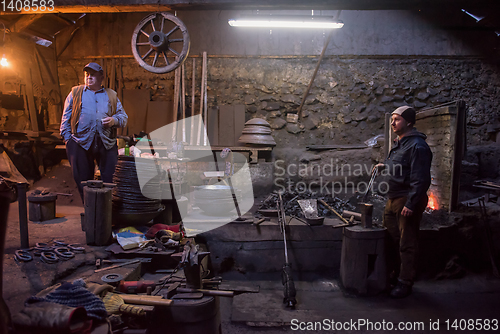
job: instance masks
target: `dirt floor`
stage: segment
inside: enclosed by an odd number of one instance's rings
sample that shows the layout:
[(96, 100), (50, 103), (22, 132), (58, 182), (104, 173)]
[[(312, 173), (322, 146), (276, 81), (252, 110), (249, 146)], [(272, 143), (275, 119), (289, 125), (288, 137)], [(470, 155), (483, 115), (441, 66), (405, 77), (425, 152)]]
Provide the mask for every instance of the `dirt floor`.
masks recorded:
[[(464, 207), (463, 212), (468, 218), (457, 226), (462, 238), (453, 246), (459, 249), (461, 244), (463, 251), (450, 260), (449, 266), (442, 269), (443, 274), (439, 277), (422, 277), (416, 282), (413, 295), (403, 300), (391, 300), (385, 292), (369, 297), (359, 297), (345, 293), (336, 277), (325, 277), (312, 273), (308, 275), (295, 275), (298, 304), (295, 310), (288, 309), (282, 305), (282, 289), (280, 273), (253, 273), (227, 272), (222, 275), (224, 283), (235, 286), (260, 287), (260, 293), (244, 294), (231, 298), (220, 298), (220, 317), (222, 333), (228, 334), (263, 333), (274, 334), (286, 332), (317, 333), (330, 331), (340, 333), (372, 333), (377, 331), (368, 327), (359, 327), (346, 330), (309, 329), (316, 323), (333, 320), (345, 323), (364, 319), (378, 323), (386, 322), (407, 324), (421, 322), (424, 326), (416, 330), (402, 330), (393, 332), (410, 333), (446, 333), (455, 319), (488, 319), (492, 324), (500, 322), (500, 279), (494, 275), (488, 253), (482, 252), (481, 259), (471, 255), (476, 247), (485, 251), (485, 235), (479, 235), (476, 226), (480, 220), (477, 202), (471, 201), (470, 206)], [(20, 248), (20, 235), (17, 202), (10, 205), (3, 269), (3, 296), (13, 315), (22, 309), (25, 300), (43, 289), (58, 282), (69, 281), (94, 274), (95, 262), (97, 258), (110, 258), (111, 254), (102, 247), (86, 245), (85, 233), (81, 230), (80, 213), (84, 211), (68, 163), (64, 161), (47, 172), (46, 176), (32, 186), (30, 191), (37, 189), (68, 194), (73, 196), (58, 195), (56, 203), (56, 219), (37, 223), (28, 221), (30, 247), (40, 242), (49, 244), (55, 240), (84, 245), (86, 253), (76, 255), (73, 259), (55, 264), (45, 264), (38, 259), (21, 264), (14, 260), (14, 252)], [(486, 204), (492, 236), (500, 234), (499, 218), (500, 206), (491, 202)], [(456, 216), (441, 212), (435, 212), (425, 218), (428, 227), (435, 228), (439, 224), (453, 224)], [(375, 198), (377, 211), (382, 204), (382, 199)], [(476, 327), (469, 332), (483, 332)], [(477, 268), (470, 264), (481, 262)], [(494, 246), (493, 252), (498, 252), (498, 246)], [(493, 258), (500, 258), (498, 253)]]

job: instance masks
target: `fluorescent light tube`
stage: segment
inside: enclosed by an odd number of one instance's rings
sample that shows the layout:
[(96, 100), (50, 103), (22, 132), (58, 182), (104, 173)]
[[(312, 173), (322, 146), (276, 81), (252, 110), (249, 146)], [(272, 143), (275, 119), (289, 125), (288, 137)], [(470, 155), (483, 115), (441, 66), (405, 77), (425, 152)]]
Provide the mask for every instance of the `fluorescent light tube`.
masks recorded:
[(301, 28), (324, 29), (335, 29), (342, 28), (344, 24), (339, 21), (334, 21), (332, 17), (318, 16), (285, 16), (271, 15), (267, 16), (262, 15), (243, 17), (236, 19), (227, 20), (230, 26), (239, 27), (255, 27), (278, 28)]

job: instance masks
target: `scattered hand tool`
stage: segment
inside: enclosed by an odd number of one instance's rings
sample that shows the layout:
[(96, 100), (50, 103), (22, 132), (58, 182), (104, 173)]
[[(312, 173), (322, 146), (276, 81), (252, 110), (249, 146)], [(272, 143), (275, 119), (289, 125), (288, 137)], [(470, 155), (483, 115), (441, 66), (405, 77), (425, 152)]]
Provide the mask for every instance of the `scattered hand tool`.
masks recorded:
[(119, 264), (111, 266), (106, 268), (97, 269), (93, 272), (100, 272), (106, 270), (112, 269), (124, 266), (141, 262), (141, 260), (131, 260), (133, 261), (126, 262)]
[(266, 220), (265, 218), (261, 218), (256, 221), (252, 223), (254, 224), (252, 225), (259, 225)]
[(110, 285), (115, 286), (120, 283), (123, 279), (123, 277), (121, 274), (115, 273), (109, 273), (101, 277), (101, 280), (106, 283)]
[(183, 293), (196, 293), (200, 292), (204, 294), (204, 295), (215, 296), (228, 297), (232, 297), (236, 294), (235, 293), (234, 291), (224, 290), (218, 290), (202, 289), (198, 289), (184, 288), (178, 287), (176, 292)]
[(336, 211), (324, 201), (322, 199), (318, 199), (318, 201), (322, 204), (328, 209), (337, 215), (347, 226), (350, 225), (349, 221), (348, 221), (344, 218)]
[(153, 281), (147, 280), (143, 280), (145, 281), (121, 281), (119, 285), (118, 286), (118, 291), (125, 293), (131, 294), (144, 293), (146, 292), (148, 287), (155, 289), (157, 284)]
[(125, 303), (124, 299), (120, 295), (109, 292), (104, 296), (103, 301), (106, 309), (109, 314), (125, 313), (138, 316), (145, 316), (145, 311), (141, 308), (136, 306), (130, 305)]
[(165, 299), (161, 296), (136, 295), (130, 294), (124, 294), (122, 295), (118, 295), (124, 302), (129, 303), (142, 305), (155, 306), (170, 306), (172, 302), (173, 301), (169, 299)]
[(342, 215), (344, 218), (351, 219), (353, 217), (355, 218), (353, 219), (360, 221), (362, 216), (361, 213), (351, 211), (347, 210), (343, 210)]
[(284, 286), (284, 296), (283, 303), (285, 303), (287, 307), (294, 308), (297, 302), (296, 297), (296, 291), (293, 279), (292, 272), (292, 268), (291, 264), (288, 259), (286, 237), (286, 220), (284, 207), (281, 194), (280, 192), (278, 195), (277, 207), (278, 209), (278, 221), (280, 225), (281, 232), (283, 233), (284, 242), (285, 258), (285, 262), (283, 266), (282, 277), (282, 283)]

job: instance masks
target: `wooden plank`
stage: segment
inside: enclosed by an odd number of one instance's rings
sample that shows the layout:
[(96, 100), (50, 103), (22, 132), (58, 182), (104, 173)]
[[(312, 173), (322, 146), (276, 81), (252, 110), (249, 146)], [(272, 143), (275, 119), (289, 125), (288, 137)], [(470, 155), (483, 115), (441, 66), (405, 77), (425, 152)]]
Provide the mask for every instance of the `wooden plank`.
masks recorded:
[(215, 108), (210, 108), (208, 111), (207, 130), (209, 142), (210, 145), (213, 146), (219, 145), (219, 111), (217, 107), (213, 107)]
[(452, 123), (455, 127), (455, 132), (452, 168), (451, 182), (450, 193), (449, 212), (455, 210), (458, 204), (458, 198), (459, 194), (461, 169), (463, 156), (464, 156), (467, 144), (466, 139), (466, 106), (464, 101), (457, 101), (457, 116), (454, 124)]
[(186, 119), (185, 121), (186, 115), (186, 103), (185, 74), (185, 67), (184, 62), (181, 66), (181, 89), (182, 87), (181, 94), (181, 101), (182, 121), (182, 142), (187, 142), (186, 133)]
[(173, 105), (172, 101), (150, 101), (148, 104), (147, 114), (146, 121), (146, 132), (150, 133), (151, 132), (158, 129), (163, 126), (171, 123), (174, 121), (173, 116)]
[(150, 90), (130, 89), (124, 89), (123, 92), (123, 97), (122, 104), (124, 109), (128, 116), (127, 129), (126, 133), (130, 136), (134, 134), (137, 134), (141, 131), (146, 129), (146, 119), (148, 104), (150, 100)]
[(116, 60), (114, 57), (112, 60), (111, 70), (110, 81), (110, 86), (109, 86), (112, 90), (116, 90)]
[[(170, 5), (158, 4), (159, 3), (151, 4), (141, 3), (139, 4), (103, 4), (81, 5), (64, 5), (60, 6), (58, 5), (54, 6), (54, 10), (49, 13), (116, 13), (139, 12), (165, 12), (173, 10)], [(24, 9), (20, 12), (25, 14), (29, 13), (33, 13), (33, 11), (24, 11)], [(47, 13), (39, 10), (36, 14), (44, 14)], [(3, 12), (0, 12), (0, 16), (4, 14)]]
[[(193, 58), (192, 67), (192, 97), (191, 95), (192, 100), (191, 107), (191, 116), (194, 116), (196, 111), (195, 104), (195, 77), (196, 69), (195, 58)], [(191, 121), (190, 134), (190, 142), (189, 140), (190, 145), (194, 145), (195, 143), (195, 126), (194, 121)]]
[(416, 121), (429, 117), (443, 115), (455, 115), (456, 113), (456, 109), (455, 111), (454, 105), (450, 105), (446, 106), (440, 106), (430, 109), (429, 109), (416, 113)]
[(18, 33), (23, 31), (29, 26), (36, 21), (40, 19), (43, 15), (30, 14), (30, 15), (19, 16), (21, 17), (10, 27), (11, 32), (13, 32)]
[(233, 106), (225, 106), (220, 106), (219, 109), (219, 141), (218, 145), (223, 146), (235, 146), (234, 115), (234, 110)]
[[(203, 115), (206, 124), (208, 118), (207, 111), (208, 113), (207, 102), (207, 78), (208, 74), (207, 65), (207, 54), (204, 50), (203, 55), (203, 59), (202, 68), (204, 77), (203, 82), (203, 90), (204, 88), (203, 97), (203, 110), (204, 114)], [(208, 140), (207, 135), (205, 130), (204, 135), (204, 146), (208, 146)]]
[[(180, 82), (181, 68), (177, 67), (174, 72), (174, 90), (173, 111), (173, 122), (177, 122), (177, 117), (179, 109), (179, 102), (180, 86)], [(172, 139), (173, 143), (178, 141), (177, 134), (177, 127), (176, 125), (173, 129)]]
[(388, 156), (391, 149), (391, 135), (392, 129), (390, 124), (391, 122), (391, 116), (390, 112), (385, 114), (384, 125), (384, 144), (383, 157), (385, 160)]
[(33, 84), (32, 78), (31, 69), (28, 68), (25, 73), (26, 89), (26, 95), (27, 103), (26, 107), (28, 111), (30, 118), (32, 132), (33, 131), (37, 132), (40, 131), (38, 122), (38, 118), (35, 101), (34, 99)]
[(239, 138), (242, 134), (242, 131), (244, 127), (245, 121), (245, 105), (235, 105), (234, 108), (234, 123), (235, 139), (235, 143), (237, 143)]

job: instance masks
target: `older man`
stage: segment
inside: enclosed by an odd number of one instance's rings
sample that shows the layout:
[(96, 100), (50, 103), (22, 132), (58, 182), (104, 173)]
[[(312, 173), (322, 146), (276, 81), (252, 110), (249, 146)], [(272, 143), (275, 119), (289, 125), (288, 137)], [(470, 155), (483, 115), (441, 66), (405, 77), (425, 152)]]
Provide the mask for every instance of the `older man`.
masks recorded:
[(66, 152), (83, 202), (83, 190), (82, 181), (94, 179), (95, 160), (98, 164), (101, 174), (101, 179), (105, 182), (111, 182), (118, 158), (118, 151), (116, 141), (116, 128), (126, 126), (128, 117), (124, 110), (116, 92), (108, 88), (103, 88), (102, 83), (104, 77), (102, 67), (96, 63), (91, 62), (84, 67), (85, 84), (73, 87), (66, 99), (60, 127), (60, 132), (66, 144)]
[(427, 205), (428, 198), (426, 193), (431, 183), (430, 169), (432, 158), (432, 153), (425, 140), (426, 136), (413, 128), (416, 121), (416, 114), (414, 109), (408, 106), (402, 106), (393, 111), (391, 125), (393, 130), (398, 137), (385, 162), (377, 167), (385, 166), (387, 172), (389, 189), (387, 194), (388, 198), (384, 211), (383, 222), (389, 233), (392, 250), (389, 254), (389, 265), (393, 270), (392, 277), (397, 279), (395, 287), (390, 292), (391, 297), (402, 298), (411, 294), (416, 272), (419, 227), (423, 212)]

